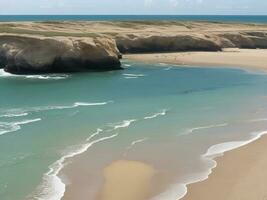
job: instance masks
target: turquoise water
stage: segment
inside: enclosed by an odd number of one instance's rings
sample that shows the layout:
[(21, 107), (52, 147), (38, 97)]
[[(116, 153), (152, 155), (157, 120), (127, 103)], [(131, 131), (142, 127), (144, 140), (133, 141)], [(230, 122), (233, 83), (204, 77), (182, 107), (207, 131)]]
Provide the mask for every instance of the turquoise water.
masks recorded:
[(101, 21), (112, 21), (131, 20), (129, 21), (136, 20), (176, 20), (185, 21), (192, 20), (211, 21), (234, 22), (242, 22), (249, 23), (247, 22), (256, 23), (267, 23), (267, 15), (0, 15), (0, 21), (32, 21), (61, 20), (74, 20), (96, 21), (94, 20)]
[[(155, 167), (165, 180), (160, 194), (154, 194), (154, 199), (176, 199), (185, 194), (185, 184), (204, 179), (214, 165), (212, 157), (228, 149), (233, 148), (250, 140), (267, 130), (266, 116), (267, 77), (263, 74), (252, 73), (236, 69), (185, 68), (163, 64), (153, 65), (124, 61), (125, 70), (100, 73), (86, 73), (38, 76), (14, 76), (1, 71), (0, 76), (0, 194), (1, 200), (47, 199), (52, 200), (60, 199), (64, 193), (72, 199), (76, 199), (74, 190), (81, 194), (86, 192), (81, 188), (90, 187), (90, 183), (78, 178), (86, 175), (91, 180), (102, 180), (101, 169), (113, 161), (122, 159), (131, 160), (136, 160), (148, 163)], [(94, 184), (89, 193), (79, 199), (94, 199), (102, 184)], [(242, 141), (239, 143), (228, 143), (233, 141)], [(224, 143), (218, 148), (214, 145)]]

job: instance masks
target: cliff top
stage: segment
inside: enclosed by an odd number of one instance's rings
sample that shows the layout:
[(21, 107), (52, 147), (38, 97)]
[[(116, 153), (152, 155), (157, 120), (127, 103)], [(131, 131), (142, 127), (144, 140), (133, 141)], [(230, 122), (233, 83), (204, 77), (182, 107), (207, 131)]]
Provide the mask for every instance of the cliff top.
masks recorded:
[(239, 31), (246, 32), (267, 32), (267, 24), (251, 24), (233, 23), (211, 22), (204, 22), (190, 21), (186, 22), (176, 21), (129, 21), (113, 22), (105, 21), (107, 22), (77, 21), (45, 21), (43, 22), (4, 22), (0, 23), (0, 33), (8, 34), (35, 35), (50, 37), (58, 36), (75, 37), (86, 37), (109, 36), (114, 37), (122, 35), (128, 35), (132, 34), (139, 35), (144, 35), (155, 34), (159, 35), (163, 34), (166, 35), (188, 34), (192, 33), (196, 34), (201, 33), (214, 33), (241, 32)]

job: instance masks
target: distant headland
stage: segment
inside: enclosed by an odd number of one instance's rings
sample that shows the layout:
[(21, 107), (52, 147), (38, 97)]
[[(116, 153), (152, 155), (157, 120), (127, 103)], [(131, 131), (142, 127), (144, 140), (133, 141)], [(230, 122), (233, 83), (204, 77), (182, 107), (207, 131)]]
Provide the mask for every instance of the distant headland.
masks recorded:
[(207, 51), (214, 52), (221, 51), (226, 48), (267, 49), (267, 24), (240, 23), (193, 21), (45, 21), (43, 22), (4, 22), (0, 23), (0, 65), (5, 71), (16, 74), (34, 74), (38, 73), (96, 71), (101, 71), (121, 69), (120, 59), (122, 58), (122, 54), (137, 54), (177, 52)]

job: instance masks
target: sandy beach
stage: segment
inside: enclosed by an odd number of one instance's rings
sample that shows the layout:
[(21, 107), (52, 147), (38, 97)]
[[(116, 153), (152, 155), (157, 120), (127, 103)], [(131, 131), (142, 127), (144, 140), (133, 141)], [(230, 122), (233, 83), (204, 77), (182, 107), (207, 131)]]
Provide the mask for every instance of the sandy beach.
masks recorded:
[(218, 165), (210, 176), (206, 181), (193, 184), (188, 187), (188, 191), (187, 195), (182, 200), (200, 200), (198, 199), (213, 200), (215, 199), (220, 200), (262, 200), (267, 198), (267, 174), (266, 170), (267, 166), (267, 156), (266, 158), (267, 148), (266, 150), (267, 137), (263, 136), (262, 138), (248, 145), (242, 147), (238, 149), (225, 153), (224, 156), (217, 159)]
[(155, 63), (161, 63), (182, 65), (186, 66), (188, 65), (192, 66), (219, 67), (235, 67), (248, 69), (253, 70), (262, 70), (267, 71), (267, 50), (263, 49), (236, 49), (228, 48), (230, 49), (225, 49), (221, 52), (191, 52), (167, 53), (145, 54), (136, 54), (124, 55), (124, 58), (131, 60), (144, 62)]
[(135, 161), (124, 161), (122, 160), (114, 162), (105, 168), (104, 173), (105, 180), (104, 185), (101, 192), (99, 200), (121, 200), (125, 199), (130, 200), (145, 200), (149, 198), (149, 195), (153, 185), (152, 182), (153, 177), (157, 172), (150, 166), (144, 163)]

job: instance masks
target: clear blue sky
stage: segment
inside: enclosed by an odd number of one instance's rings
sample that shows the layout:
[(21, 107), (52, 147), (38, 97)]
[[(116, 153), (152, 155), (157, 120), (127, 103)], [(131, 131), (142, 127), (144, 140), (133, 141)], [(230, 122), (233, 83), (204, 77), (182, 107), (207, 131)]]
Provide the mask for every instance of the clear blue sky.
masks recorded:
[(87, 15), (94, 14), (175, 14), (179, 15), (186, 14), (250, 14), (267, 15), (267, 0), (0, 0), (0, 14), (89, 14)]

